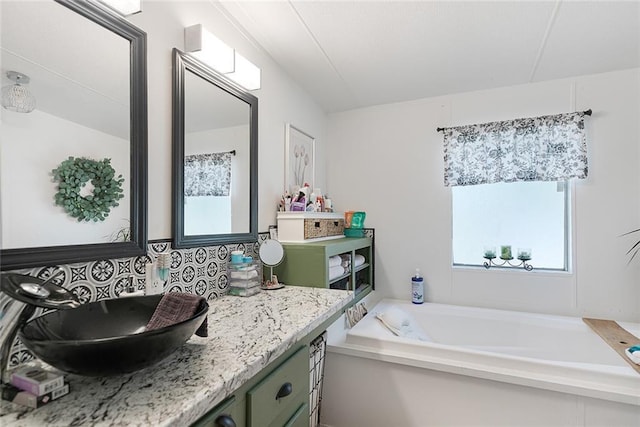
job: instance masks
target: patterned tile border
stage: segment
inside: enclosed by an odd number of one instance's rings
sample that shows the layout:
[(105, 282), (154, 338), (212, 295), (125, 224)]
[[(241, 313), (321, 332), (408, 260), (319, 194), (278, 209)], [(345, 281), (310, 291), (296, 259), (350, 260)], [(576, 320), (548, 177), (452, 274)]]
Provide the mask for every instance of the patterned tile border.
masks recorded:
[[(149, 243), (146, 255), (130, 258), (102, 260), (58, 266), (63, 272), (53, 282), (73, 291), (83, 303), (118, 297), (125, 288), (129, 277), (133, 274), (137, 290), (145, 290), (145, 269), (147, 263), (156, 258), (158, 254), (169, 251), (171, 255), (170, 275), (163, 291), (193, 293), (204, 297), (209, 301), (226, 294), (228, 290), (227, 267), (231, 251), (240, 250), (257, 259), (260, 244), (269, 238), (269, 232), (258, 234), (258, 241), (237, 244), (181, 249), (171, 249), (170, 240), (156, 240)], [(31, 360), (35, 358), (16, 337), (12, 347), (9, 366), (13, 367)], [(39, 267), (12, 271), (16, 273), (31, 275), (43, 279), (49, 278), (56, 267)], [(0, 311), (3, 312), (14, 301), (0, 292)], [(365, 232), (366, 236), (374, 238), (374, 229), (367, 228)], [(0, 317), (0, 333), (6, 326), (6, 319)], [(36, 309), (35, 317), (50, 311), (46, 309)]]
[[(58, 266), (63, 271), (53, 282), (68, 289), (75, 293), (83, 303), (118, 297), (127, 285), (129, 276), (133, 275), (137, 290), (145, 290), (145, 274), (146, 264), (156, 258), (158, 254), (169, 251), (171, 255), (170, 277), (164, 287), (164, 291), (193, 293), (204, 297), (208, 300), (213, 300), (227, 293), (227, 265), (231, 251), (240, 250), (257, 259), (259, 244), (268, 238), (269, 233), (259, 233), (258, 241), (237, 244), (181, 249), (171, 249), (170, 240), (157, 240), (149, 243), (146, 255), (130, 258), (102, 260)], [(33, 359), (33, 355), (16, 339), (12, 347), (10, 359), (10, 368)], [(57, 267), (38, 267), (11, 271), (15, 273), (31, 275), (46, 280)], [(0, 293), (0, 308), (3, 312), (13, 301), (5, 295)], [(39, 316), (51, 310), (37, 309), (35, 316)], [(5, 327), (6, 319), (0, 318), (0, 332)]]

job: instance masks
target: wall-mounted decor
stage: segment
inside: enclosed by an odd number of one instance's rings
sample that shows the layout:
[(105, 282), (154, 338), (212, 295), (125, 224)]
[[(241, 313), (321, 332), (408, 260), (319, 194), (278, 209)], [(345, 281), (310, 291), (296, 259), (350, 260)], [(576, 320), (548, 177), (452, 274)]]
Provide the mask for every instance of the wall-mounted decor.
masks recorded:
[(315, 138), (290, 124), (286, 124), (285, 147), (285, 190), (293, 194), (298, 189), (304, 187), (306, 183), (309, 188), (313, 188), (315, 168)]
[[(57, 168), (52, 170), (53, 177), (58, 185), (58, 190), (54, 197), (56, 205), (60, 206), (72, 217), (80, 221), (104, 221), (109, 214), (111, 209), (119, 205), (118, 201), (124, 197), (122, 185), (124, 179), (121, 175), (117, 175), (108, 158), (99, 161), (91, 159), (69, 157), (60, 164)], [(94, 187), (84, 196), (83, 189), (87, 187), (89, 183)]]

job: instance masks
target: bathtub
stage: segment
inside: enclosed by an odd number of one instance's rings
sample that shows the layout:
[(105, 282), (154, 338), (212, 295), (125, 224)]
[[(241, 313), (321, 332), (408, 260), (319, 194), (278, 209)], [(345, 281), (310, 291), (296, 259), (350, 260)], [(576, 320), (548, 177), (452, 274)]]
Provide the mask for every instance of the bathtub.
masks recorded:
[[(419, 425), (422, 409), (434, 404), (431, 413), (435, 417), (428, 425), (456, 425), (483, 425), (478, 419), (459, 418), (460, 407), (470, 405), (487, 410), (482, 419), (490, 421), (485, 425), (498, 424), (521, 425), (514, 417), (528, 414), (531, 425), (629, 425), (640, 425), (640, 375), (579, 318), (428, 303), (417, 305), (401, 301), (383, 300), (368, 310), (369, 314), (339, 339), (329, 341), (325, 378), (324, 413), (330, 413), (324, 421), (328, 426), (353, 425), (378, 425), (375, 421), (384, 419), (391, 425)], [(399, 337), (384, 327), (374, 314), (387, 313), (391, 310), (402, 310), (429, 341)], [(640, 337), (640, 324), (620, 322), (621, 327)], [(351, 410), (345, 412), (338, 405), (346, 400), (352, 402)], [(613, 418), (591, 423), (604, 413)], [(364, 401), (359, 416), (356, 410), (358, 399)], [(362, 383), (375, 392), (363, 393)], [(438, 390), (447, 390), (455, 397), (442, 395)], [(365, 413), (373, 412), (377, 418), (367, 419)], [(372, 401), (379, 401), (379, 405), (370, 406)], [(502, 412), (506, 418), (495, 417)]]

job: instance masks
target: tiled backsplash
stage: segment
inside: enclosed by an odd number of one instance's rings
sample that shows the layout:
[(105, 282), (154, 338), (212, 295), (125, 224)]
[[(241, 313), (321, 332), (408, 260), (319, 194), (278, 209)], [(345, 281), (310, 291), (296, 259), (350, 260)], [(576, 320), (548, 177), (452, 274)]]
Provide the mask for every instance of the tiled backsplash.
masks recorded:
[[(130, 275), (134, 275), (138, 290), (145, 290), (145, 265), (160, 253), (170, 251), (171, 255), (170, 276), (163, 291), (193, 293), (211, 300), (227, 293), (227, 277), (226, 270), (232, 250), (241, 250), (257, 259), (259, 244), (269, 237), (269, 233), (259, 233), (258, 242), (180, 249), (171, 249), (170, 241), (153, 241), (149, 243), (147, 254), (133, 258), (102, 260), (58, 266), (64, 272), (53, 282), (74, 292), (83, 303), (118, 297), (125, 288)], [(29, 351), (18, 342), (12, 348), (10, 359), (10, 366), (21, 364), (33, 358)], [(15, 273), (25, 274), (45, 279), (54, 271), (54, 267), (39, 267), (11, 271)], [(11, 302), (7, 296), (0, 293), (0, 310), (4, 310)], [(0, 332), (6, 327), (7, 319), (0, 317)], [(35, 315), (48, 311), (39, 309)]]

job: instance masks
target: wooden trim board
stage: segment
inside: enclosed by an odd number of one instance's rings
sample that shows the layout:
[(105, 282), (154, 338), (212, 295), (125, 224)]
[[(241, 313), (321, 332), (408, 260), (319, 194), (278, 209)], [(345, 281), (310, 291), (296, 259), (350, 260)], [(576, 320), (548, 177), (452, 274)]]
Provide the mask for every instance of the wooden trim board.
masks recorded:
[(640, 374), (640, 365), (636, 364), (628, 358), (624, 350), (640, 343), (640, 339), (619, 326), (615, 321), (609, 320), (589, 318), (583, 318), (582, 320), (589, 326), (612, 348), (630, 365)]

